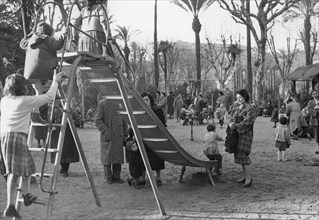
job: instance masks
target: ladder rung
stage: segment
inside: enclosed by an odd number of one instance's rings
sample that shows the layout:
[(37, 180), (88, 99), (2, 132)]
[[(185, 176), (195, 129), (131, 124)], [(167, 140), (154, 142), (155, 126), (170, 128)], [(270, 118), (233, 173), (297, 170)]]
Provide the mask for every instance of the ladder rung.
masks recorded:
[(143, 129), (157, 128), (157, 125), (137, 125), (138, 128)]
[[(43, 177), (49, 178), (53, 177), (53, 174), (49, 174), (45, 173), (44, 172)], [(32, 176), (39, 177), (41, 177), (41, 173), (36, 173), (32, 174)]]
[[(51, 124), (49, 123), (42, 124), (40, 123), (31, 122), (31, 126), (43, 126), (43, 127), (48, 126)], [(52, 126), (58, 127), (62, 127), (62, 124), (60, 124), (52, 123)]]
[[(107, 99), (123, 99), (123, 96), (119, 95), (105, 95), (104, 97)], [(128, 96), (128, 98), (133, 98), (133, 96)]]
[(155, 152), (160, 153), (171, 154), (178, 153), (178, 151), (168, 150), (154, 150)]
[[(133, 111), (134, 116), (135, 115), (138, 115), (145, 114), (145, 111)], [(129, 113), (126, 111), (117, 111), (118, 114), (126, 115)]]
[(143, 138), (144, 141), (156, 142), (160, 142), (167, 141), (169, 140), (166, 138)]
[(111, 82), (115, 82), (118, 80), (115, 78), (105, 78), (103, 79), (89, 79), (88, 81), (91, 83), (104, 83)]
[[(78, 56), (78, 53), (76, 52), (65, 52), (64, 54), (64, 58), (66, 58)], [(61, 58), (62, 57), (62, 53), (57, 53), (57, 57)]]
[[(31, 203), (33, 204), (46, 205), (46, 202), (44, 202), (40, 200), (36, 200)], [(19, 201), (17, 202), (24, 203), (24, 199), (22, 198), (20, 198), (16, 200)]]
[[(44, 152), (46, 149), (47, 148), (35, 148), (33, 147), (28, 149), (31, 151), (40, 152)], [(60, 152), (58, 150), (53, 148), (50, 148), (46, 150), (48, 151), (46, 152), (53, 153)]]

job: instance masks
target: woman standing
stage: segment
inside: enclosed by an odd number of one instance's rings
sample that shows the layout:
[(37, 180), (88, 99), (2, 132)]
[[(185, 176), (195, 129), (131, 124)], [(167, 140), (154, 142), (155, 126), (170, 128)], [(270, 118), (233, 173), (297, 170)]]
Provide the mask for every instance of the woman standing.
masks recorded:
[(319, 154), (319, 131), (318, 127), (319, 123), (318, 124), (319, 114), (319, 95), (317, 90), (313, 90), (311, 93), (312, 98), (307, 104), (310, 116), (310, 118), (309, 125), (313, 127), (313, 130), (316, 142), (318, 147), (318, 151), (315, 151), (316, 154)]
[(165, 92), (161, 92), (160, 95), (160, 99), (158, 103), (157, 104), (159, 108), (163, 110), (164, 115), (165, 119), (165, 124), (167, 121), (167, 98)]
[(174, 99), (174, 103), (173, 104), (176, 117), (178, 123), (180, 120), (181, 109), (183, 105), (184, 104), (183, 99), (181, 94), (177, 94), (179, 95)]
[(293, 97), (289, 97), (287, 101), (286, 114), (289, 118), (289, 122), (288, 124), (290, 131), (293, 135), (293, 139), (297, 140), (298, 138), (298, 134), (302, 129), (302, 127), (308, 127), (307, 123), (301, 111), (300, 105)]
[[(147, 155), (148, 156), (151, 168), (156, 171), (156, 182), (157, 186), (161, 186), (162, 185), (161, 174), (161, 169), (162, 171), (165, 167), (164, 160), (163, 160), (159, 157), (151, 150), (148, 147), (144, 142), (144, 144)], [(152, 96), (151, 95), (147, 93), (142, 93), (141, 96), (145, 103), (150, 107), (160, 120), (163, 124), (165, 126), (166, 126), (164, 114), (162, 110), (163, 109), (158, 108), (156, 104), (154, 104), (154, 100)], [(145, 171), (144, 169), (140, 183), (145, 183)]]
[(229, 127), (232, 129), (236, 129), (239, 134), (239, 137), (237, 149), (234, 154), (234, 162), (242, 165), (243, 173), (243, 177), (236, 182), (240, 183), (244, 183), (243, 187), (249, 187), (252, 182), (252, 178), (250, 173), (249, 166), (251, 162), (249, 155), (251, 151), (252, 144), (253, 138), (253, 128), (256, 116), (254, 109), (249, 102), (250, 99), (247, 90), (242, 89), (237, 92), (236, 98), (240, 105), (230, 120)]

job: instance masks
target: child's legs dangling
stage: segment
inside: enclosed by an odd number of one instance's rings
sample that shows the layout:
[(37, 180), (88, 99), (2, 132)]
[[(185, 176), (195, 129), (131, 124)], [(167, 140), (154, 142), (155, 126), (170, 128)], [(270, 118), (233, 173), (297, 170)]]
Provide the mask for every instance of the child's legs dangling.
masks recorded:
[[(43, 86), (41, 82), (41, 80), (33, 80), (32, 83), (32, 85), (36, 93), (36, 95), (40, 95), (43, 94)], [(37, 108), (34, 108), (34, 112), (37, 113), (39, 113), (39, 107), (35, 107)]]
[(11, 173), (9, 175), (8, 173), (7, 180), (7, 208), (10, 205), (14, 205), (15, 203), (16, 187), (18, 179), (18, 176), (16, 176)]

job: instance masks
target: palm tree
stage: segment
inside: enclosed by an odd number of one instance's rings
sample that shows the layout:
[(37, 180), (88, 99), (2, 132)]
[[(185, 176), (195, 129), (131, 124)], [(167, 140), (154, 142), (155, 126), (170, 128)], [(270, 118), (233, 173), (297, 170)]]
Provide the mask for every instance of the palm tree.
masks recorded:
[(168, 70), (167, 65), (167, 55), (168, 51), (172, 49), (173, 48), (173, 44), (168, 42), (169, 41), (160, 41), (158, 49), (159, 54), (160, 53), (162, 53), (163, 57), (163, 66), (161, 62), (161, 65), (164, 72), (165, 88), (165, 93), (167, 93), (167, 75)]
[(157, 0), (155, 0), (154, 11), (154, 62), (155, 80), (155, 88), (158, 89), (159, 83), (159, 72), (158, 55), (158, 50), (157, 33)]
[[(318, 38), (318, 33), (312, 32), (311, 29), (312, 29), (311, 20), (312, 17), (318, 17), (319, 15), (319, 7), (315, 7), (319, 5), (319, 0), (300, 0), (297, 4), (293, 5), (286, 13), (286, 15), (284, 19), (284, 23), (290, 20), (299, 19), (300, 19), (301, 16), (304, 20), (303, 28), (304, 27), (303, 31), (301, 31), (301, 38), (304, 45), (305, 53), (306, 65), (310, 65), (313, 63), (313, 59), (316, 49), (316, 45)], [(313, 41), (313, 48), (311, 48), (311, 37)], [(307, 89), (309, 89), (309, 81), (307, 81)]]
[(132, 74), (134, 73), (130, 73), (129, 65), (129, 61), (130, 49), (128, 45), (128, 42), (134, 38), (134, 37), (140, 33), (140, 31), (138, 30), (130, 30), (130, 27), (120, 26), (118, 25), (116, 29), (115, 30), (116, 34), (114, 38), (119, 39), (124, 42), (124, 53), (126, 61), (126, 67), (125, 72), (126, 70), (128, 80), (132, 82)]
[(172, 2), (193, 15), (193, 21), (192, 26), (193, 30), (195, 33), (195, 39), (196, 57), (197, 87), (197, 93), (199, 93), (201, 89), (201, 74), (200, 53), (200, 39), (199, 34), (201, 30), (201, 24), (198, 17), (200, 11), (204, 11), (216, 0), (172, 0)]

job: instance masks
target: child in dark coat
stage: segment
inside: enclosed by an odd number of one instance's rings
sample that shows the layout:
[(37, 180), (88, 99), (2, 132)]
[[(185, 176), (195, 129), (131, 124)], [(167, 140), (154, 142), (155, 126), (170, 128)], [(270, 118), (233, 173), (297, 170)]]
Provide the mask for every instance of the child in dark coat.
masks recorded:
[[(35, 31), (30, 38), (23, 38), (20, 43), (20, 47), (26, 51), (25, 63), (24, 72), (24, 76), (28, 81), (32, 83), (37, 95), (43, 94), (43, 88), (42, 81), (46, 81), (52, 78), (53, 74), (53, 70), (57, 67), (58, 63), (57, 52), (59, 50), (63, 47), (65, 30), (63, 29), (61, 32), (54, 34), (54, 29), (48, 24), (42, 21), (38, 23)], [(31, 120), (36, 123), (46, 124), (46, 120), (42, 119), (39, 113), (39, 108), (35, 107), (31, 116)]]
[(143, 171), (145, 174), (145, 167), (136, 141), (134, 135), (133, 129), (129, 127), (129, 137), (127, 138), (126, 149), (127, 157), (129, 165), (129, 171), (131, 176), (127, 179), (129, 186), (133, 185), (136, 189), (139, 189), (141, 184), (140, 181), (141, 176), (142, 178)]

